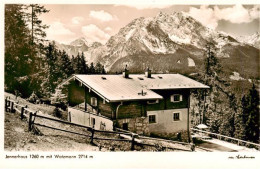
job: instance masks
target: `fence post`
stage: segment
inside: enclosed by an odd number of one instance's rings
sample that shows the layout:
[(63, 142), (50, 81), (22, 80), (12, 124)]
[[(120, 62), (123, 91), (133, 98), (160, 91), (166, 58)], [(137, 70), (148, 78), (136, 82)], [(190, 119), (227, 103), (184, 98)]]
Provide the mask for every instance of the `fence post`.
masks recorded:
[(89, 143), (94, 144), (93, 141), (94, 133), (95, 131), (94, 126), (91, 130), (91, 142)]
[(28, 127), (28, 131), (31, 131), (32, 127), (32, 112), (30, 112), (29, 116)]
[(22, 106), (21, 109), (21, 118), (20, 116), (21, 120), (23, 119), (24, 109), (26, 107)]
[(136, 134), (132, 133), (132, 139), (131, 146), (131, 150), (134, 150), (135, 140)]
[(11, 107), (10, 112), (12, 112), (13, 114), (14, 110), (14, 102), (11, 102)]
[(195, 151), (195, 144), (194, 143), (190, 143), (191, 149), (191, 151)]
[(6, 113), (8, 109), (8, 104), (7, 103), (8, 101), (6, 96), (5, 101), (5, 109)]

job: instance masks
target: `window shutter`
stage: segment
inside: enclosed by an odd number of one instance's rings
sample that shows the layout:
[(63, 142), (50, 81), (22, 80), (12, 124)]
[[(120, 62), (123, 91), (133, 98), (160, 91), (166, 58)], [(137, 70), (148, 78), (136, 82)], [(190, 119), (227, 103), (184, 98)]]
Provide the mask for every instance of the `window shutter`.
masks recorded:
[(174, 95), (171, 95), (171, 99), (170, 97), (172, 103), (173, 101), (174, 103)]
[(94, 98), (95, 102), (95, 106), (97, 106), (97, 98)]
[(183, 97), (184, 96), (180, 95), (180, 101), (183, 101)]
[(97, 106), (97, 98), (93, 97), (91, 97), (91, 105), (93, 106)]
[(93, 105), (93, 97), (91, 97), (91, 105)]

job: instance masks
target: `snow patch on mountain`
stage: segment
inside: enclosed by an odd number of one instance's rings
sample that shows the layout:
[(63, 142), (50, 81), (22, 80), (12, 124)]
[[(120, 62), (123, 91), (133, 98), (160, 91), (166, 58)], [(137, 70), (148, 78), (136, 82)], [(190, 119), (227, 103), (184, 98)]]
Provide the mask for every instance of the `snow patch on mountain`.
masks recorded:
[(125, 37), (125, 40), (128, 41), (128, 39), (132, 36), (136, 29), (131, 29)]
[(188, 66), (191, 67), (195, 67), (196, 66), (194, 60), (192, 58), (188, 57), (187, 60), (188, 58)]
[(241, 80), (245, 80), (243, 77), (242, 78), (238, 72), (233, 72), (233, 75), (230, 76), (231, 81), (232, 80), (237, 80), (235, 81)]
[(260, 49), (260, 33), (258, 32), (257, 32), (253, 34), (248, 36), (241, 36), (237, 37), (237, 40), (243, 43), (248, 44), (257, 48)]
[(170, 35), (172, 36), (169, 36), (172, 41), (178, 43), (183, 44), (181, 43), (186, 44), (190, 44), (191, 40), (188, 38), (186, 38), (184, 39), (174, 35)]
[(152, 39), (153, 44), (147, 39), (142, 39), (143, 42), (150, 51), (156, 54), (162, 53), (164, 54), (168, 51), (164, 44), (160, 42), (161, 41), (155, 38)]

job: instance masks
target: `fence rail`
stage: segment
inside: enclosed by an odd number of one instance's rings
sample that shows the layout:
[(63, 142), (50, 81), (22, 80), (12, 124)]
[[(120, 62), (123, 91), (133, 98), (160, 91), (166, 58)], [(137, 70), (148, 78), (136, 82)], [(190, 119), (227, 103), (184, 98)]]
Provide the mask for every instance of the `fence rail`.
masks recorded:
[(245, 143), (247, 145), (252, 145), (256, 147), (258, 147), (258, 149), (260, 148), (260, 144), (258, 144), (250, 142), (235, 138), (219, 134), (206, 131), (198, 129), (192, 128), (190, 129), (193, 131), (197, 131), (203, 133), (211, 135), (209, 136), (214, 136), (218, 139), (221, 140), (221, 138), (223, 138), (231, 140), (236, 141), (239, 146), (240, 144), (241, 143)]
[[(131, 150), (135, 150), (135, 145), (144, 146), (149, 146), (156, 147), (159, 145), (145, 143), (142, 141), (140, 141), (140, 139), (149, 140), (147, 139), (158, 141), (166, 141), (172, 143), (186, 145), (190, 145), (189, 143), (179, 142), (170, 140), (140, 136), (138, 134), (128, 131), (123, 130), (118, 128), (115, 129), (116, 131), (97, 130), (92, 127), (82, 125), (66, 121), (48, 117), (36, 114), (40, 111), (36, 111), (32, 110), (26, 105), (21, 105), (16, 101), (9, 98), (10, 97), (5, 99), (5, 108), (6, 112), (17, 112), (21, 114), (20, 118), (23, 119), (25, 118), (28, 122), (28, 131), (38, 130), (40, 130), (35, 127), (38, 126), (69, 133), (82, 136), (83, 136), (87, 138), (90, 138), (90, 143), (95, 144), (93, 140), (101, 140), (129, 142), (131, 143)], [(35, 120), (37, 118), (41, 118), (43, 119), (74, 126), (84, 128), (88, 131), (90, 132), (89, 135), (63, 129), (45, 125), (45, 124), (36, 123)], [(95, 133), (98, 133), (96, 132), (110, 134), (114, 134), (119, 136), (121, 137), (125, 135), (123, 138), (109, 138), (95, 137)], [(183, 149), (164, 146), (161, 146), (161, 148), (166, 149), (166, 148), (176, 150), (187, 151), (195, 151), (192, 147), (193, 145), (192, 144), (190, 150), (189, 149)]]

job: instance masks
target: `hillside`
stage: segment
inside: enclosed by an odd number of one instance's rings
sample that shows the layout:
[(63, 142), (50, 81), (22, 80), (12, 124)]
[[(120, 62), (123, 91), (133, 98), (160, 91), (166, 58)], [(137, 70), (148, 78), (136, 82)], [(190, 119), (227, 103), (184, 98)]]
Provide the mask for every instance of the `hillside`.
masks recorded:
[[(102, 133), (95, 132), (95, 137), (108, 139), (109, 140), (101, 140), (103, 139), (94, 140), (94, 145), (90, 143), (90, 138), (85, 135), (91, 135), (91, 132), (86, 129), (76, 126), (57, 122), (48, 120), (41, 118), (35, 117), (35, 123), (42, 124), (51, 127), (69, 131), (79, 133), (78, 135), (48, 128), (36, 126), (40, 133), (41, 134), (36, 134), (28, 131), (28, 123), (25, 118), (22, 121), (18, 112), (13, 113), (5, 112), (5, 120), (4, 124), (5, 130), (4, 147), (6, 151), (106, 151), (131, 151), (131, 142), (121, 141), (114, 141), (109, 139), (118, 139), (121, 137), (117, 134)], [(144, 146), (136, 145), (134, 150), (139, 151), (190, 151), (190, 146), (177, 143), (170, 143), (166, 141), (155, 140), (145, 139), (143, 143), (155, 145), (159, 146)], [(38, 104), (34, 104), (30, 103), (23, 99), (18, 97), (19, 104), (26, 105), (33, 111), (40, 110), (37, 114), (46, 117), (54, 119), (60, 119), (53, 116), (54, 106)], [(6, 97), (10, 97), (11, 99), (15, 99), (14, 95), (8, 93), (4, 93)], [(62, 112), (63, 119), (66, 119), (66, 112)], [(162, 146), (170, 147), (163, 150), (161, 149), (161, 145)], [(205, 150), (198, 148), (197, 147), (196, 151), (205, 151)]]
[[(76, 135), (42, 127), (37, 126), (37, 127), (41, 133), (40, 135), (28, 131), (28, 123), (25, 119), (21, 120), (18, 112), (15, 113), (5, 112), (4, 129), (4, 147), (6, 151), (101, 151), (105, 152), (110, 151), (130, 151), (131, 144), (126, 142), (111, 141), (107, 140), (94, 140), (95, 145), (90, 144), (90, 139), (79, 135)], [(197, 152), (204, 152), (211, 151), (215, 152), (224, 151), (224, 152), (235, 151), (243, 152), (248, 151), (256, 151), (258, 150), (248, 148), (223, 141), (213, 139), (211, 140), (206, 140), (198, 143), (195, 150)], [(183, 151), (180, 149), (190, 149), (187, 146), (175, 143), (170, 143), (166, 141), (152, 140), (146, 139), (146, 143), (158, 144), (158, 147), (142, 147), (136, 146), (136, 151), (172, 151), (176, 152)], [(34, 123), (38, 123), (57, 128), (63, 129), (80, 133), (85, 134), (89, 134), (89, 131), (78, 127), (38, 118), (36, 118)], [(28, 105), (30, 109), (35, 110), (41, 110), (37, 114), (47, 117), (51, 118), (58, 119), (52, 115), (54, 107), (49, 105), (37, 105), (30, 103), (23, 99), (18, 98), (20, 104)], [(100, 137), (117, 138), (119, 137), (106, 134), (96, 133), (95, 136)], [(171, 149), (160, 149), (162, 145), (169, 147), (175, 147), (175, 150)], [(11, 97), (11, 99), (14, 99), (14, 95), (5, 92), (5, 96)], [(65, 119), (66, 117), (65, 111), (63, 115)]]

